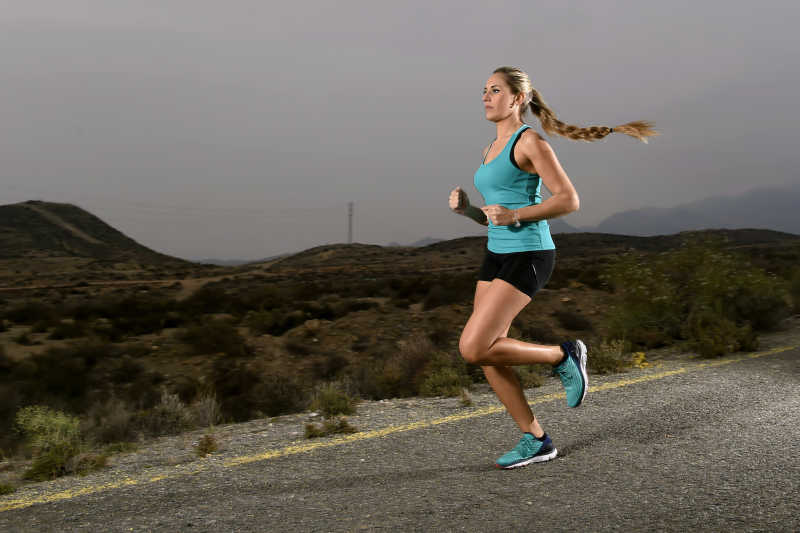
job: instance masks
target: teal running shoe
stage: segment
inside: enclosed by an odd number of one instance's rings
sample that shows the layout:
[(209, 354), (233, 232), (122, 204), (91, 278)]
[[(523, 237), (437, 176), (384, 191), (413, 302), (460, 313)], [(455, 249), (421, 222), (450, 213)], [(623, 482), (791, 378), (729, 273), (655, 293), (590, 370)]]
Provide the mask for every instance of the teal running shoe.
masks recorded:
[(576, 340), (575, 342), (569, 341), (562, 343), (561, 347), (567, 357), (559, 364), (554, 369), (559, 376), (565, 389), (568, 407), (578, 407), (582, 402), (585, 397), (588, 387), (588, 377), (586, 369), (587, 357), (587, 348), (581, 340)]
[(536, 462), (542, 462), (547, 461), (556, 457), (557, 451), (552, 442), (549, 436), (545, 433), (543, 441), (538, 440), (530, 433), (524, 433), (518, 444), (509, 452), (505, 454), (496, 461), (496, 467), (503, 469), (510, 469), (524, 466)]

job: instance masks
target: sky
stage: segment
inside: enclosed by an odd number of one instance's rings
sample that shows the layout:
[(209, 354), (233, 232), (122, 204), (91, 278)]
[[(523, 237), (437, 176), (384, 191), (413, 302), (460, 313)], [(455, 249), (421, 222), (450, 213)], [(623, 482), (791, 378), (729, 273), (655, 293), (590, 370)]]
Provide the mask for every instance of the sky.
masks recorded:
[[(616, 134), (593, 144), (546, 136), (581, 197), (581, 209), (563, 219), (574, 226), (589, 226), (625, 209), (673, 206), (711, 196), (742, 194), (751, 188), (800, 182), (797, 131), (800, 108), (794, 100), (800, 92), (800, 4), (792, 1), (677, 0), (668, 2), (606, 1), (379, 2), (359, 0), (289, 2), (181, 0), (0, 0), (0, 205), (33, 199), (79, 205), (152, 250), (183, 258), (257, 259), (347, 240), (347, 203), (354, 202), (354, 241), (379, 244), (484, 234), (485, 228), (448, 211), (447, 195), (454, 186), (463, 186), (475, 205), (483, 203), (472, 182), (483, 148), (495, 137), (495, 126), (484, 118), (480, 93), (495, 67), (508, 64), (522, 68), (560, 119), (573, 125), (617, 125), (633, 120), (652, 120), (661, 134), (647, 144)], [(541, 132), (538, 121), (529, 115), (527, 122)]]

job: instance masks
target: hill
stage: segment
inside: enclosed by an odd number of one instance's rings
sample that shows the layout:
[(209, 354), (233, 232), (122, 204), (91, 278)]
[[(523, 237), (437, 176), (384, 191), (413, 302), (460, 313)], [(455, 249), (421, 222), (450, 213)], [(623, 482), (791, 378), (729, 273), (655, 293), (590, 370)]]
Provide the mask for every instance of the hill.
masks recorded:
[(626, 211), (612, 215), (593, 228), (582, 228), (583, 231), (632, 235), (666, 235), (689, 230), (717, 228), (762, 228), (791, 233), (800, 234), (800, 215), (797, 208), (800, 203), (800, 183), (781, 187), (769, 187), (757, 188), (740, 195), (711, 197), (671, 208), (645, 208)]
[(39, 201), (29, 201), (0, 206), (0, 259), (21, 259), (86, 258), (94, 260), (164, 266), (179, 267), (192, 264), (187, 261), (156, 252), (136, 242), (90, 213), (74, 205)]

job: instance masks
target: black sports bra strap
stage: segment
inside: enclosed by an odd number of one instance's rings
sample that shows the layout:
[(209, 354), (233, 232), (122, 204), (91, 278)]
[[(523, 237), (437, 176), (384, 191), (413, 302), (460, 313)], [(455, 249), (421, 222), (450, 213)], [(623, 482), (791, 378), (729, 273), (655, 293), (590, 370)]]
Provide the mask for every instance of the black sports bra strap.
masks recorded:
[(510, 149), (510, 160), (513, 166), (518, 169), (522, 170), (518, 165), (515, 159), (514, 154), (514, 149), (521, 136), (526, 130), (530, 129), (530, 126), (525, 125), (517, 135)]

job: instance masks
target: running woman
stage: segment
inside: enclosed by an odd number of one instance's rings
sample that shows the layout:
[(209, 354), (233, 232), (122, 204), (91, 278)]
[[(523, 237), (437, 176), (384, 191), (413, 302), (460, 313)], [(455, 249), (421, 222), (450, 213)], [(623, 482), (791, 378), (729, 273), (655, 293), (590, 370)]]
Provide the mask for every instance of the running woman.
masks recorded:
[[(555, 248), (547, 220), (565, 215), (580, 208), (578, 194), (547, 141), (523, 121), (523, 114), (528, 110), (540, 120), (544, 132), (560, 135), (574, 140), (595, 141), (614, 133), (624, 133), (645, 142), (649, 136), (656, 135), (651, 123), (638, 121), (614, 127), (596, 126), (582, 128), (560, 122), (532, 86), (526, 73), (515, 67), (499, 67), (489, 78), (483, 91), (485, 118), (496, 124), (496, 139), (483, 151), (483, 160), (474, 177), (474, 183), (487, 205), (480, 208), (471, 205), (466, 193), (459, 186), (450, 192), (449, 205), (452, 210), (488, 227), (488, 242), (475, 293), (473, 311), (461, 335), (459, 346), (462, 357), (469, 363), (480, 365), (489, 383), (523, 433), (519, 443), (495, 462), (497, 467), (507, 469), (552, 459), (557, 456), (557, 450), (531, 410), (512, 365), (552, 364), (564, 385), (568, 407), (578, 407), (584, 400), (588, 386), (586, 345), (580, 340), (568, 341), (558, 346), (537, 345), (506, 337), (512, 321), (549, 279), (554, 268)], [(543, 202), (540, 191), (542, 182), (552, 194)]]

